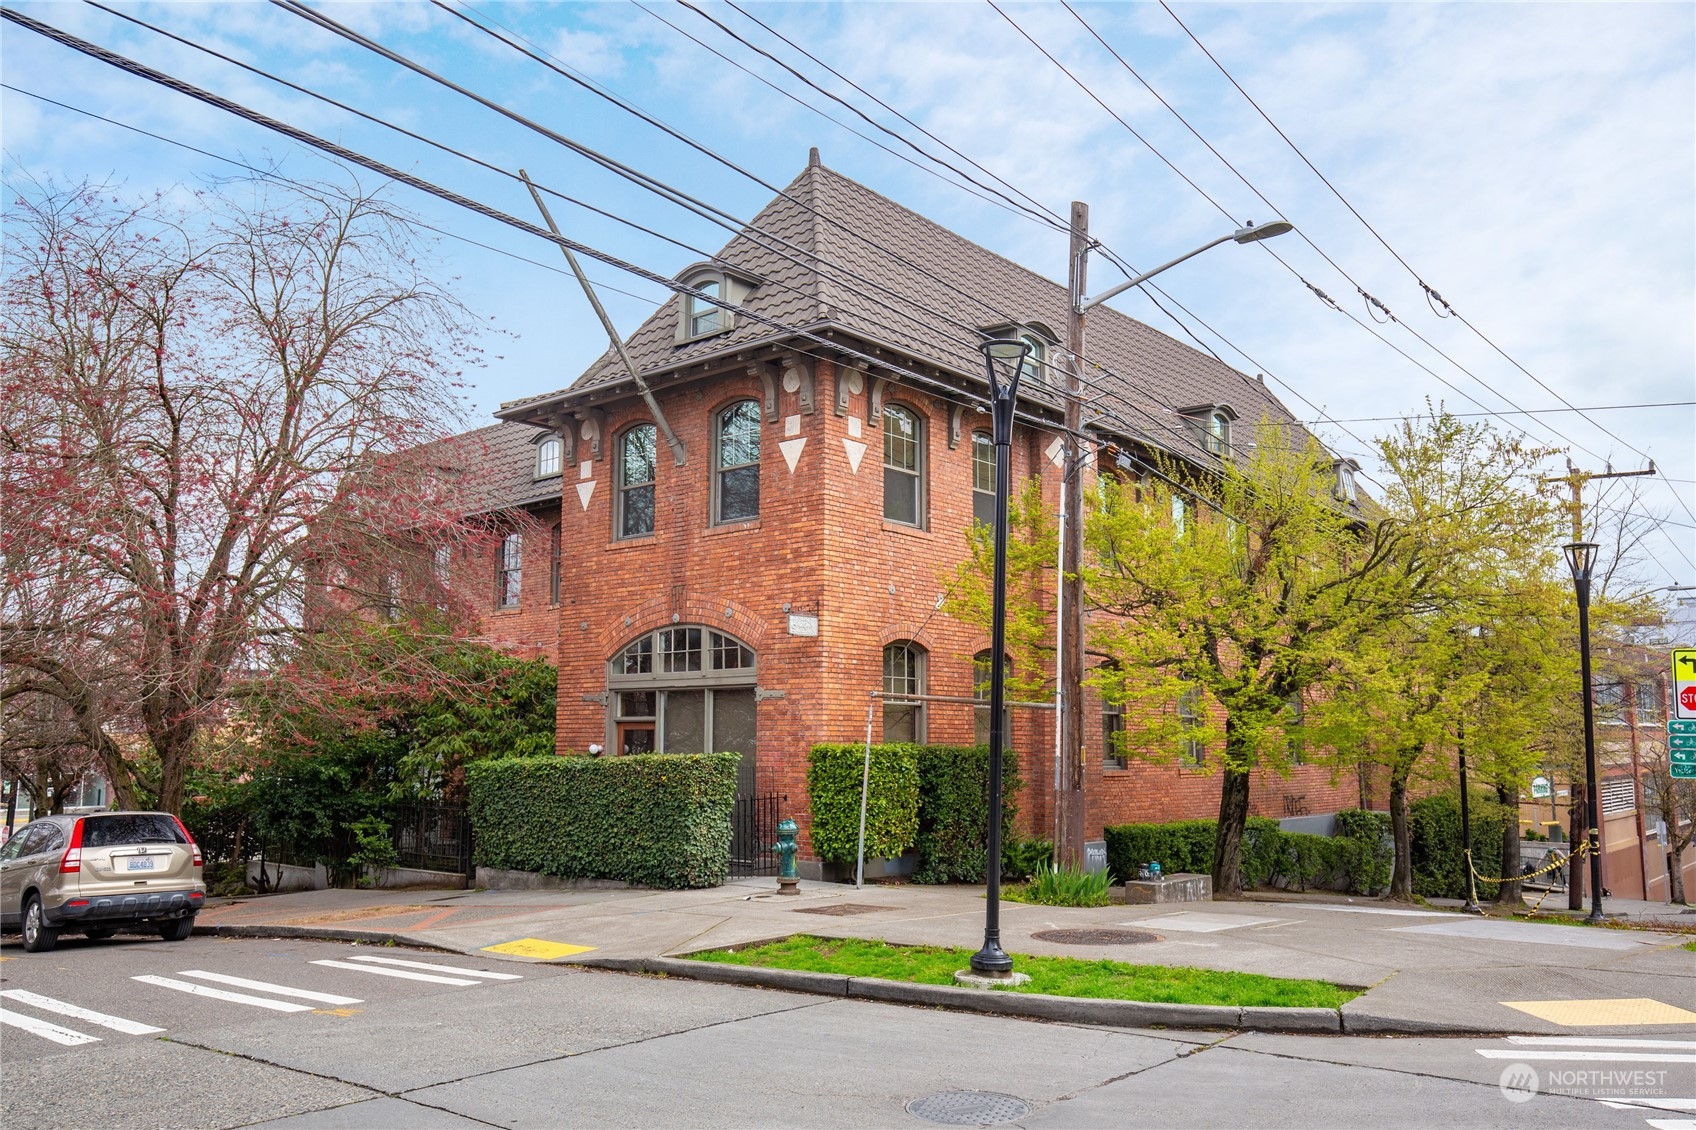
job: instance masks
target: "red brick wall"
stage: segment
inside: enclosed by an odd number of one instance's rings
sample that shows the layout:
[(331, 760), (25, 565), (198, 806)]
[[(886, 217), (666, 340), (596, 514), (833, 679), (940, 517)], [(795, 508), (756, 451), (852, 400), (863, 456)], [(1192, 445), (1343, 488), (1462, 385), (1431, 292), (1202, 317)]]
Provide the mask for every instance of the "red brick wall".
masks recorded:
[[(456, 587), (482, 603), (481, 632), (485, 643), (518, 658), (555, 661), (561, 623), (558, 606), (551, 603), (551, 529), (559, 520), (560, 508), (551, 505), (533, 508), (532, 521), (523, 528), (521, 589), (518, 607), (497, 608), (495, 602), (500, 546), (480, 547), (457, 560), (452, 565)], [(562, 551), (562, 590), (566, 564)]]

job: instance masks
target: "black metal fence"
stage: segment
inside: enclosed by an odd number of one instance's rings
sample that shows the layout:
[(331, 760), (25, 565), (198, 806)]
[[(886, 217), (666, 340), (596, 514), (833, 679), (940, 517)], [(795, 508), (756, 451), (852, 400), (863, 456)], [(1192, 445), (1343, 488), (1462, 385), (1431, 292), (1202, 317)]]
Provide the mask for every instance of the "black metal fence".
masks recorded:
[(787, 802), (787, 797), (771, 795), (767, 796), (749, 796), (738, 798), (733, 811), (730, 876), (735, 877), (771, 876), (777, 874), (778, 862), (774, 847), (782, 808)]
[(475, 871), (471, 823), (466, 807), (462, 805), (428, 803), (392, 807), (387, 814), (399, 867), (458, 873), (473, 878)]

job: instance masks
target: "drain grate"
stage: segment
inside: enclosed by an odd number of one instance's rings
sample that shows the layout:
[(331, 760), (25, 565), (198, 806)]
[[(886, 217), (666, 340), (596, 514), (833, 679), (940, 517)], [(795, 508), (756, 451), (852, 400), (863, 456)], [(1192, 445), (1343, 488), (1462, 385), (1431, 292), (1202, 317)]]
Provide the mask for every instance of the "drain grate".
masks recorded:
[(944, 1091), (912, 1100), (906, 1107), (907, 1113), (931, 1123), (953, 1126), (981, 1126), (1012, 1122), (1027, 1116), (1031, 1109), (1028, 1103), (1014, 1096), (1000, 1093), (975, 1091)]
[(1100, 928), (1072, 928), (1047, 930), (1031, 934), (1034, 939), (1069, 945), (1130, 945), (1164, 941), (1162, 937), (1156, 934), (1140, 931)]
[(796, 908), (794, 912), (830, 916), (848, 916), (864, 914), (901, 908), (877, 905), (844, 903), (821, 906)]

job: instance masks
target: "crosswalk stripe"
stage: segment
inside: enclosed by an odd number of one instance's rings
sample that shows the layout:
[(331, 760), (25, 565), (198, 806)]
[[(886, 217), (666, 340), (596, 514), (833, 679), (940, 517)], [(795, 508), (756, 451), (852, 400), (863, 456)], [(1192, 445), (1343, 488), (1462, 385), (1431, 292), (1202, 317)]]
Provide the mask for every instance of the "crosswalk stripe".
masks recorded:
[(0, 996), (47, 1011), (93, 1023), (125, 1034), (142, 1035), (162, 1032), (166, 1029), (98, 1012), (21, 989), (0, 990)]
[(1696, 1052), (1696, 1041), (1597, 1037), (1543, 1036), (1508, 1036), (1508, 1042), (1524, 1045), (1578, 1047), (1629, 1047), (1678, 1049)]
[(97, 1042), (101, 1042), (99, 1037), (89, 1035), (35, 1018), (0, 1008), (0, 1023), (16, 1027), (65, 1046), (73, 1046)]
[(154, 975), (139, 975), (131, 978), (136, 981), (172, 989), (190, 994), (284, 1012), (294, 1012), (311, 1011), (311, 1006), (236, 993)]
[(365, 955), (357, 955), (350, 957), (352, 961), (380, 964), (495, 980), (514, 980), (523, 979), (521, 975), (441, 965), (409, 960)]
[(283, 996), (293, 997), (333, 1005), (350, 1005), (364, 1003), (361, 999), (301, 989), (201, 970), (179, 971), (179, 976), (189, 977), (221, 983), (237, 987), (264, 991)]
[(1696, 1120), (1684, 1119), (1650, 1119), (1645, 1122), (1653, 1130), (1696, 1130)]
[(464, 986), (477, 985), (483, 983), (472, 979), (447, 977), (395, 969), (330, 960), (314, 960), (311, 964), (366, 973), (441, 984)]
[(1496, 1059), (1582, 1062), (1664, 1062), (1696, 1064), (1696, 1053), (1686, 1054), (1635, 1053), (1626, 1051), (1546, 1050), (1509, 1048), (1505, 1049), (1474, 1049), (1485, 1058)]

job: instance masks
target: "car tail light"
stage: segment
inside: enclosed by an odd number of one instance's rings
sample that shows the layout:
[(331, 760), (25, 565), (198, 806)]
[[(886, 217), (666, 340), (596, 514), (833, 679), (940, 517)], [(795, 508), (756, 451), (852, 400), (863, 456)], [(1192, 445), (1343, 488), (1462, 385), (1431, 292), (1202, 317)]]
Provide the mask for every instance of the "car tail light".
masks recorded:
[(60, 873), (80, 873), (81, 865), (81, 845), (84, 823), (83, 819), (78, 819), (74, 824), (70, 839), (69, 844), (62, 858), (59, 868)]
[(172, 816), (178, 827), (191, 849), (193, 866), (199, 867), (203, 865), (203, 856), (200, 848), (181, 821), (180, 817)]
[(83, 899), (75, 899), (69, 901), (64, 905), (68, 908), (79, 908), (89, 906), (89, 900)]

